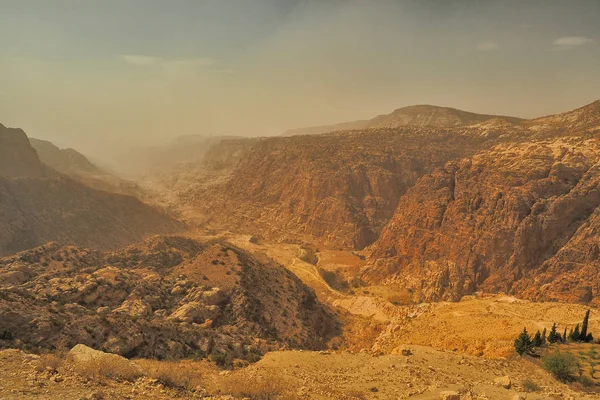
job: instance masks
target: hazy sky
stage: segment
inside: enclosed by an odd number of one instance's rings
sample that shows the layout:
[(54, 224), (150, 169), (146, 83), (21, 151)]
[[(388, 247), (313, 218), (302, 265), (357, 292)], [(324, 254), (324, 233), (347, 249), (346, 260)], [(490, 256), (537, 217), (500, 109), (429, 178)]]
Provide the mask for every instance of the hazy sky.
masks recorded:
[(600, 98), (600, 0), (152, 0), (0, 0), (0, 123), (22, 127), (30, 134), (89, 152), (121, 144), (126, 146), (141, 140), (150, 144), (184, 134), (273, 135), (289, 128), (368, 118), (410, 104), (438, 104), (472, 111), (530, 117), (568, 110)]

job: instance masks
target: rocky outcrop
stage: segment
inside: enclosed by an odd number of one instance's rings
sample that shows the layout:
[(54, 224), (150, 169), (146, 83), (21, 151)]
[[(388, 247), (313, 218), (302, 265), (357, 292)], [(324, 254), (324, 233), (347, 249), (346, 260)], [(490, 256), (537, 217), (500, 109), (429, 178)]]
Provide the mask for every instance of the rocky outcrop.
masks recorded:
[(595, 241), (600, 223), (598, 209), (600, 202), (600, 147), (597, 140), (578, 137), (566, 137), (518, 144), (504, 144), (466, 159), (449, 163), (424, 177), (400, 200), (395, 215), (370, 250), (370, 261), (363, 271), (363, 278), (368, 281), (401, 284), (412, 292), (415, 300), (457, 300), (462, 296), (480, 290), (491, 292), (504, 292), (535, 299), (596, 302), (600, 293), (598, 270), (600, 258)]
[(67, 247), (52, 243), (0, 260), (0, 347), (27, 347), (38, 351), (79, 344), (124, 356), (167, 358), (211, 355), (221, 361), (237, 358), (252, 360), (273, 348), (321, 348), (329, 339), (338, 334), (336, 318), (296, 276), (279, 265), (260, 263), (247, 253), (224, 242), (201, 243), (187, 238), (157, 236), (137, 245), (109, 253), (75, 247)]

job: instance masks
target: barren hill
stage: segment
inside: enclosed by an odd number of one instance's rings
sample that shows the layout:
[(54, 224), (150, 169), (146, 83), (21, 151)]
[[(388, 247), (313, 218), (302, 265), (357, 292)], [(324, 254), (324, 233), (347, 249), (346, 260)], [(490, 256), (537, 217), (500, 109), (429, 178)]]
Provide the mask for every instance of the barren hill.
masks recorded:
[(131, 195), (141, 198), (146, 197), (141, 188), (136, 184), (121, 178), (93, 164), (86, 156), (71, 148), (61, 149), (52, 143), (48, 141), (30, 138), (31, 145), (36, 151), (41, 162), (55, 170), (72, 178), (92, 188), (120, 194)]
[(102, 171), (92, 163), (82, 154), (71, 148), (61, 149), (49, 141), (32, 138), (29, 138), (31, 145), (36, 151), (41, 162), (60, 172), (67, 174), (84, 173), (98, 173)]
[(65, 244), (75, 244), (98, 248), (116, 248), (158, 233), (170, 233), (182, 230), (185, 226), (160, 210), (149, 206), (133, 197), (115, 194), (93, 189), (71, 179), (42, 164), (24, 132), (18, 129), (9, 129), (2, 127), (0, 131), (0, 200), (0, 256), (40, 245), (48, 241), (59, 241)]
[(417, 105), (400, 108), (395, 110), (391, 113), (386, 115), (380, 115), (372, 119), (348, 122), (332, 125), (287, 130), (282, 136), (321, 134), (328, 132), (357, 129), (382, 128), (394, 128), (408, 126), (423, 126), (446, 127), (461, 126), (470, 125), (483, 122), (495, 118), (501, 118), (513, 123), (518, 123), (524, 120), (519, 118), (502, 116), (479, 114), (464, 111), (452, 108), (429, 105)]
[(316, 298), (315, 294), (294, 275), (281, 266), (268, 262), (261, 262), (247, 253), (225, 242), (199, 242), (183, 237), (163, 237), (157, 236), (135, 245), (110, 253), (51, 243), (0, 260), (0, 347), (13, 347), (20, 344), (39, 350), (54, 348), (60, 344), (71, 347), (79, 343), (121, 355), (166, 358), (212, 355), (217, 362), (231, 362), (234, 358), (252, 360), (267, 351), (278, 348), (318, 348), (337, 333), (336, 319)]

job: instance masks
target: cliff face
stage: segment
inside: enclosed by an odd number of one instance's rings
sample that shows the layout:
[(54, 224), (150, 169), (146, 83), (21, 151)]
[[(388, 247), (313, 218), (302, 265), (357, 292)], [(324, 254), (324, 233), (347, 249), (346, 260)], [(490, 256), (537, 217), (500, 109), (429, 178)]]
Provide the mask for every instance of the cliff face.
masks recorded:
[(498, 134), (478, 127), (460, 129), (406, 128), (339, 132), (325, 135), (271, 138), (258, 141), (244, 151), (236, 164), (218, 184), (209, 186), (198, 183), (196, 189), (181, 190), (185, 195), (184, 203), (191, 204), (197, 214), (206, 216), (205, 222), (279, 240), (303, 240), (336, 247), (361, 248), (373, 242), (394, 212), (399, 199), (420, 177), (449, 160), (472, 154), (479, 149), (488, 147), (500, 139)]
[(449, 163), (424, 177), (400, 200), (396, 213), (370, 251), (370, 262), (363, 271), (364, 279), (371, 282), (393, 282), (403, 284), (413, 292), (416, 300), (456, 299), (478, 290), (507, 292), (530, 298), (559, 299), (574, 301), (594, 301), (600, 294), (598, 284), (599, 251), (595, 240), (600, 219), (597, 208), (600, 204), (600, 146), (597, 140), (578, 137), (565, 137), (518, 144), (504, 144), (466, 159)]
[(74, 244), (98, 248), (113, 248), (131, 243), (156, 233), (171, 233), (184, 229), (184, 225), (159, 210), (146, 205), (133, 197), (113, 194), (93, 189), (60, 174), (42, 164), (24, 132), (17, 129), (7, 129), (3, 127), (0, 130), (0, 256), (37, 246), (48, 241), (57, 241), (67, 244)]

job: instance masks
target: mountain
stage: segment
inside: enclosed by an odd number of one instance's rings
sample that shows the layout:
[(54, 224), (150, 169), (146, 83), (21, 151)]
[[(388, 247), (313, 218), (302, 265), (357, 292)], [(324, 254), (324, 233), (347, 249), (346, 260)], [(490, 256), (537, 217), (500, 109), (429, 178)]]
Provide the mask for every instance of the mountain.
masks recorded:
[(319, 349), (338, 332), (337, 319), (296, 276), (281, 266), (270, 262), (261, 262), (249, 254), (225, 242), (201, 242), (178, 236), (157, 236), (115, 252), (105, 252), (51, 243), (0, 260), (0, 347), (29, 346), (37, 350), (51, 350), (60, 345), (70, 347), (81, 344), (130, 357), (172, 358), (209, 356), (220, 363), (231, 366), (233, 359), (255, 360), (268, 351), (280, 348)]
[[(487, 127), (468, 126), (451, 128), (419, 127), (385, 128), (345, 131), (313, 136), (276, 137), (236, 142), (239, 146), (230, 146), (230, 152), (223, 152), (224, 145), (213, 146), (206, 155), (206, 162), (201, 170), (189, 171), (165, 181), (171, 204), (177, 204), (187, 217), (209, 227), (232, 229), (282, 241), (305, 241), (322, 245), (347, 248), (362, 248), (376, 240), (380, 231), (393, 215), (400, 197), (421, 177), (450, 160), (466, 156), (505, 140), (527, 134), (526, 129), (516, 128), (509, 134), (503, 130), (491, 130)], [(226, 168), (219, 168), (217, 163), (228, 157), (213, 157), (214, 153), (228, 155), (233, 162)]]
[(30, 138), (29, 141), (36, 152), (41, 162), (55, 170), (72, 178), (92, 188), (114, 193), (134, 196), (140, 198), (144, 198), (148, 196), (137, 184), (121, 178), (97, 166), (89, 160), (86, 156), (71, 148), (61, 149), (52, 143), (48, 141)]
[(103, 171), (99, 168), (91, 163), (84, 155), (71, 148), (61, 149), (48, 141), (33, 138), (29, 138), (29, 142), (36, 152), (41, 162), (60, 172), (67, 174), (67, 175), (85, 173), (97, 174)]
[(6, 255), (18, 251), (37, 246), (49, 241), (57, 241), (67, 244), (74, 244), (103, 249), (119, 247), (142, 239), (150, 235), (160, 233), (174, 233), (185, 228), (184, 224), (174, 219), (161, 210), (148, 206), (134, 197), (116, 194), (94, 189), (72, 179), (42, 164), (24, 132), (19, 129), (11, 129), (1, 126), (0, 131), (0, 204), (0, 255)]
[(369, 262), (362, 272), (363, 280), (370, 283), (383, 283), (407, 290), (415, 301), (455, 300), (478, 291), (507, 293), (530, 299), (600, 304), (600, 253), (597, 242), (600, 226), (600, 143), (589, 129), (600, 125), (599, 102), (568, 113), (538, 119), (528, 127), (533, 135), (548, 134), (546, 139), (504, 143), (462, 159), (452, 161), (421, 178), (400, 200), (395, 214), (376, 241), (369, 249)]
[(35, 151), (30, 144), (27, 136), (23, 130), (7, 128), (0, 123), (0, 177), (45, 177), (49, 172), (42, 165)]
[(568, 112), (539, 118), (527, 121), (525, 125), (534, 132), (557, 135), (572, 134), (596, 135), (600, 134), (600, 100)]
[(286, 131), (282, 136), (306, 135), (319, 134), (336, 131), (347, 130), (377, 128), (392, 128), (414, 126), (451, 127), (463, 126), (475, 124), (487, 121), (496, 118), (500, 118), (512, 123), (519, 123), (524, 121), (520, 118), (490, 115), (478, 114), (447, 107), (443, 107), (428, 105), (417, 105), (400, 108), (387, 115), (381, 115), (369, 120), (364, 120), (342, 123), (333, 125), (294, 129)]

